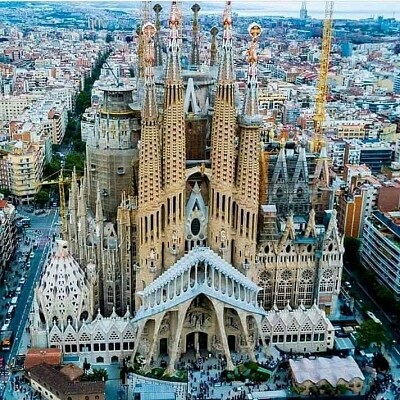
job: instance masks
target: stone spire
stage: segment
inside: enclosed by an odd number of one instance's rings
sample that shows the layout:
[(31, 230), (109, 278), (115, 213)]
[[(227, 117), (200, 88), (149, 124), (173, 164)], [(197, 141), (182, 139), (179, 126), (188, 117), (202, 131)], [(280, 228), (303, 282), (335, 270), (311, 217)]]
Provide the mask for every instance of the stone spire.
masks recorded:
[[(164, 92), (163, 124), (162, 128), (163, 150), (163, 188), (167, 196), (165, 200), (168, 213), (168, 218), (165, 225), (165, 236), (169, 241), (174, 235), (179, 245), (179, 256), (183, 254), (184, 250), (184, 234), (183, 213), (185, 201), (186, 144), (184, 112), (184, 93), (179, 61), (180, 53), (179, 48), (180, 42), (179, 38), (180, 18), (177, 2), (173, 1), (171, 6), (169, 40), (169, 44)], [(178, 255), (175, 252), (165, 251), (164, 265), (169, 266), (175, 262)]]
[(156, 29), (154, 25), (150, 23), (146, 23), (142, 28), (144, 40), (144, 64), (145, 68), (144, 77), (144, 90), (142, 110), (142, 118), (149, 122), (152, 121), (157, 120), (158, 116), (154, 77), (153, 65), (155, 57), (154, 50), (154, 43), (153, 39)]
[[(210, 222), (210, 237), (214, 240), (210, 243), (213, 250), (217, 252), (223, 250), (228, 257), (226, 261), (231, 262), (232, 249), (231, 232), (233, 224), (229, 227), (227, 209), (231, 208), (235, 179), (235, 166), (236, 150), (235, 146), (236, 132), (236, 117), (235, 84), (233, 68), (232, 30), (231, 11), (230, 1), (227, 1), (223, 15), (223, 42), (215, 97), (211, 136), (211, 157), (213, 174), (212, 179), (212, 202)], [(220, 238), (225, 238), (225, 243), (221, 247)]]
[(215, 27), (212, 27), (210, 31), (212, 38), (211, 42), (210, 57), (210, 66), (213, 66), (217, 64), (217, 40), (218, 28), (214, 26)]
[(233, 67), (232, 31), (231, 10), (230, 1), (227, 0), (223, 15), (223, 23), (224, 27), (221, 59), (219, 67), (219, 73), (215, 98), (215, 107), (212, 126), (212, 152), (211, 156), (213, 165), (213, 181), (218, 184), (226, 185), (233, 184), (234, 180), (235, 133), (236, 112), (235, 105), (235, 85)]
[(160, 14), (162, 10), (162, 8), (160, 4), (155, 4), (153, 8), (154, 11), (156, 15), (155, 22), (155, 26), (156, 30), (154, 39), (155, 55), (154, 62), (154, 66), (161, 66), (162, 64), (162, 48), (160, 38), (160, 34), (159, 34), (161, 27), (160, 18)]
[(247, 206), (257, 204), (255, 212), (258, 213), (259, 181), (259, 153), (260, 129), (262, 122), (258, 108), (258, 93), (257, 70), (257, 53), (256, 55), (258, 37), (261, 35), (261, 28), (258, 24), (254, 23), (249, 26), (249, 32), (251, 39), (248, 53), (249, 57), (249, 63), (247, 85), (243, 107), (243, 112), (239, 119), (240, 129), (239, 165), (237, 179), (237, 188), (240, 195), (249, 202)]
[(233, 61), (232, 40), (232, 16), (231, 1), (226, 1), (226, 2), (223, 14), (223, 38), (221, 52), (221, 56), (219, 70), (218, 80), (221, 82), (230, 82), (234, 80), (234, 65)]
[(180, 54), (179, 43), (179, 25), (180, 23), (178, 6), (176, 1), (172, 1), (169, 24), (168, 52), (166, 74), (166, 79), (167, 83), (176, 83), (181, 82), (180, 65), (179, 58)]
[(200, 56), (199, 51), (200, 43), (199, 28), (198, 17), (198, 13), (201, 9), (199, 5), (196, 3), (192, 6), (191, 10), (193, 11), (193, 24), (192, 39), (191, 60), (191, 64), (194, 65), (200, 65)]
[[(100, 232), (98, 232), (98, 234), (102, 232), (103, 223), (104, 218), (102, 204), (101, 194), (100, 187), (100, 183), (98, 183), (97, 191), (96, 206), (96, 213), (95, 217), (96, 225), (96, 230), (100, 230)], [(100, 228), (101, 226), (101, 230)]]
[(185, 177), (185, 163), (186, 159), (185, 150), (186, 145), (185, 138), (184, 113), (183, 104), (183, 85), (180, 72), (179, 57), (179, 42), (178, 38), (179, 32), (179, 15), (176, 1), (173, 1), (171, 8), (169, 40), (169, 52), (168, 56), (165, 82), (164, 99), (163, 146), (164, 152), (163, 157), (164, 161), (163, 172), (164, 170), (163, 183), (165, 187), (172, 186), (179, 186), (184, 185)]
[(261, 33), (261, 28), (257, 23), (253, 23), (249, 26), (248, 30), (251, 37), (250, 45), (248, 52), (248, 58), (249, 64), (248, 69), (247, 86), (243, 108), (243, 116), (247, 119), (253, 119), (254, 117), (258, 118), (259, 122), (261, 123), (258, 104), (259, 104), (258, 92), (257, 69), (257, 63), (258, 57), (257, 55), (258, 39)]
[(161, 159), (159, 137), (159, 132), (158, 113), (153, 69), (154, 55), (154, 44), (153, 39), (156, 29), (153, 24), (148, 23), (143, 26), (143, 35), (145, 43), (145, 76), (144, 80), (142, 114), (142, 123), (141, 146), (139, 169), (139, 208), (155, 205), (153, 204), (159, 200), (161, 189)]
[[(255, 254), (256, 250), (256, 240), (259, 200), (259, 192), (260, 170), (259, 160), (260, 156), (259, 146), (260, 140), (260, 130), (263, 123), (258, 111), (257, 55), (256, 53), (258, 37), (261, 33), (261, 27), (253, 22), (249, 28), (251, 39), (250, 45), (248, 53), (249, 57), (249, 67), (246, 93), (242, 114), (239, 119), (239, 127), (240, 143), (238, 151), (238, 162), (235, 198), (239, 208), (243, 225), (238, 221), (236, 236), (235, 242), (240, 249), (246, 249), (249, 255)], [(252, 257), (246, 257), (244, 252), (240, 253), (236, 252), (234, 258), (234, 264), (242, 263), (248, 269), (247, 276), (256, 279), (256, 273)], [(240, 254), (242, 254), (242, 258), (240, 261)]]

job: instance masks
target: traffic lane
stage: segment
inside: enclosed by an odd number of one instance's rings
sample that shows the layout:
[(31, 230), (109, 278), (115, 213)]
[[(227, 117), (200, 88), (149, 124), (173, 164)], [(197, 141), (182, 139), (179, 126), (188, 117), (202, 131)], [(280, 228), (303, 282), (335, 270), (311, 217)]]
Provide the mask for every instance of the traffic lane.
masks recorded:
[[(49, 240), (43, 249), (38, 249), (34, 252), (34, 256), (31, 260), (31, 268), (29, 277), (22, 292), (17, 304), (15, 316), (19, 316), (11, 322), (16, 325), (11, 326), (15, 334), (14, 343), (11, 350), (8, 355), (7, 360), (11, 360), (17, 353), (20, 346), (20, 342), (24, 333), (25, 326), (28, 319), (28, 316), (31, 309), (34, 293), (34, 289), (42, 271), (42, 268), (47, 259), (49, 250), (53, 242)], [(53, 217), (50, 223), (50, 229), (53, 228), (56, 218), (56, 213), (53, 213)]]
[[(362, 315), (364, 311), (363, 308), (364, 307), (373, 312), (381, 321), (385, 328), (390, 340), (397, 340), (397, 337), (393, 331), (391, 325), (391, 321), (378, 304), (369, 294), (362, 286), (357, 279), (351, 272), (347, 266), (344, 266), (344, 270), (350, 277), (352, 281), (352, 287), (350, 291), (352, 295), (355, 299), (355, 303)], [(362, 300), (362, 305), (359, 304), (360, 300)]]

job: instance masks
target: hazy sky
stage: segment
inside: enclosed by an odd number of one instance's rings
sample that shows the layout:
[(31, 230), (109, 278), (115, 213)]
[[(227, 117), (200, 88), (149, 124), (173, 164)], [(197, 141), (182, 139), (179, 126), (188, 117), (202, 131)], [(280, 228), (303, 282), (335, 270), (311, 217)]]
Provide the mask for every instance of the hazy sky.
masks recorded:
[[(351, 18), (358, 19), (381, 15), (387, 17), (394, 17), (400, 20), (400, 0), (334, 0), (334, 18), (338, 19), (343, 18)], [(249, 1), (243, 0), (232, 0), (232, 10), (240, 15), (258, 15), (262, 14), (275, 16), (280, 15), (285, 16), (298, 17), (302, 2), (301, 0), (253, 0)], [(201, 7), (204, 13), (206, 11), (218, 12), (218, 10), (222, 10), (225, 2), (224, 0), (210, 0), (206, 1), (196, 0), (183, 0), (182, 2), (188, 5), (197, 2)], [(325, 0), (307, 0), (307, 11), (311, 17), (322, 18), (324, 14), (325, 4)], [(132, 0), (113, 0), (118, 2), (125, 1), (131, 5), (140, 1)], [(165, 3), (169, 2), (154, 0), (150, 3), (155, 4), (156, 2)], [(89, 2), (94, 0), (85, 0)]]
[[(400, 0), (336, 0), (334, 3), (334, 18), (352, 18), (357, 19), (381, 15), (388, 17), (393, 17), (400, 19)], [(299, 16), (302, 0), (266, 0), (238, 1), (232, 0), (232, 6), (234, 11), (240, 14), (246, 13), (247, 14), (254, 12), (270, 15)], [(325, 0), (307, 0), (307, 9), (310, 16), (318, 18), (324, 16)], [(204, 4), (204, 8), (207, 8), (207, 3), (219, 4), (223, 7), (224, 1), (213, 0), (209, 1), (199, 1), (200, 6)]]

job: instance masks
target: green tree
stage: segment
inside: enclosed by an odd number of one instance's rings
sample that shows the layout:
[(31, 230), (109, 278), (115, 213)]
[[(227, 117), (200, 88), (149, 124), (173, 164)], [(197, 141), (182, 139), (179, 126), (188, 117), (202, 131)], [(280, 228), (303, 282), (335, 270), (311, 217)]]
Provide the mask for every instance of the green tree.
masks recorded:
[(77, 97), (76, 102), (76, 114), (78, 115), (82, 115), (86, 109), (87, 108), (91, 105), (90, 96), (90, 94), (85, 91), (81, 91)]
[(388, 344), (390, 341), (388, 337), (385, 329), (383, 325), (375, 322), (371, 319), (367, 319), (362, 323), (356, 333), (356, 338), (358, 346), (362, 348), (368, 348), (372, 343), (376, 343), (379, 347), (383, 344)]
[(41, 188), (36, 194), (34, 198), (34, 201), (38, 204), (42, 205), (46, 204), (49, 200), (49, 193), (48, 189), (45, 189)]
[(2, 194), (3, 195), (6, 200), (7, 198), (7, 197), (11, 195), (11, 191), (8, 189), (0, 189), (0, 194)]
[(361, 243), (359, 239), (354, 238), (350, 237), (345, 237), (344, 242), (345, 251), (344, 256), (345, 261), (349, 264), (350, 268), (358, 267), (360, 262), (359, 259), (359, 252)]
[(84, 153), (80, 153), (75, 151), (68, 154), (65, 159), (65, 168), (67, 171), (71, 171), (75, 168), (77, 172), (82, 173), (83, 173), (84, 169), (84, 163), (85, 157)]
[(92, 375), (91, 373), (90, 376), (90, 380), (97, 381), (106, 381), (108, 378), (108, 373), (106, 369), (102, 368), (98, 369), (93, 369)]
[(43, 179), (49, 179), (47, 178), (53, 179), (57, 179), (58, 177), (58, 172), (61, 168), (61, 164), (59, 159), (54, 157), (50, 163), (46, 163), (43, 170)]

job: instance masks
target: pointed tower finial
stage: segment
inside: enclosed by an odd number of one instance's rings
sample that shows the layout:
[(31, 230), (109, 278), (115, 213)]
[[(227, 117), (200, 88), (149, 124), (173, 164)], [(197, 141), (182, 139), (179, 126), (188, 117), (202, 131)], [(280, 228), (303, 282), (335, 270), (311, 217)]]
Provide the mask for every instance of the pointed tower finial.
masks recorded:
[(194, 65), (200, 65), (200, 55), (199, 51), (200, 43), (199, 31), (198, 14), (201, 8), (200, 7), (196, 2), (191, 8), (193, 12), (193, 20), (192, 43), (191, 60), (191, 64)]
[(217, 40), (218, 28), (214, 26), (214, 27), (211, 28), (210, 33), (212, 37), (211, 43), (211, 47), (210, 52), (211, 53), (210, 58), (210, 66), (212, 66), (216, 65), (217, 61)]
[(223, 14), (223, 36), (221, 58), (218, 80), (221, 81), (233, 81), (234, 79), (232, 41), (232, 18), (231, 1), (226, 1), (226, 2)]
[(153, 8), (154, 11), (156, 15), (155, 21), (155, 25), (156, 31), (154, 42), (155, 50), (155, 55), (154, 66), (161, 66), (162, 64), (162, 49), (159, 34), (161, 27), (160, 18), (160, 14), (162, 10), (162, 6), (159, 4), (155, 4)]
[(143, 111), (142, 118), (147, 121), (152, 120), (157, 120), (158, 114), (157, 109), (157, 105), (155, 89), (154, 76), (153, 66), (154, 60), (154, 43), (153, 38), (156, 32), (156, 29), (154, 25), (150, 23), (146, 23), (142, 28), (142, 32), (144, 40), (145, 81), (144, 82), (144, 92), (142, 109)]
[(166, 76), (166, 80), (172, 82), (176, 82), (181, 80), (180, 72), (179, 53), (179, 32), (180, 18), (178, 6), (176, 1), (172, 1), (171, 8), (169, 23), (168, 55), (167, 63)]
[(103, 221), (103, 215), (102, 202), (101, 195), (100, 184), (98, 181), (97, 189), (96, 208), (96, 221), (102, 223)]
[(249, 63), (248, 68), (247, 87), (243, 109), (243, 113), (244, 117), (259, 117), (258, 98), (257, 64), (258, 57), (257, 56), (258, 39), (262, 31), (260, 26), (256, 23), (252, 23), (248, 29), (251, 39), (248, 52), (248, 61)]

